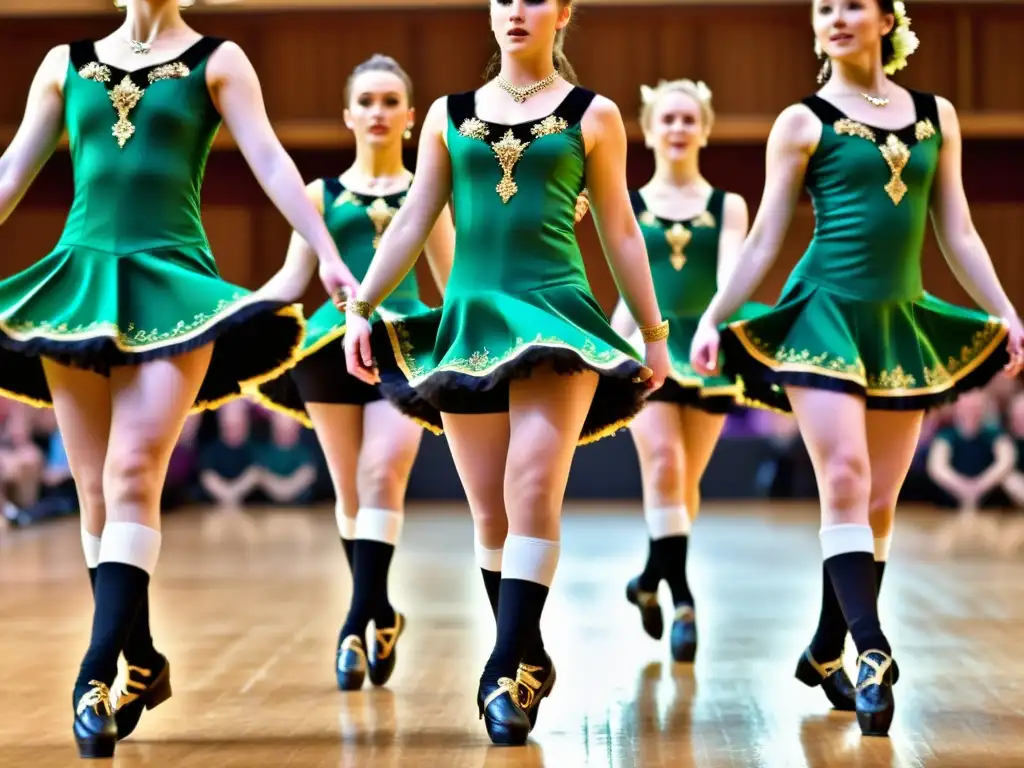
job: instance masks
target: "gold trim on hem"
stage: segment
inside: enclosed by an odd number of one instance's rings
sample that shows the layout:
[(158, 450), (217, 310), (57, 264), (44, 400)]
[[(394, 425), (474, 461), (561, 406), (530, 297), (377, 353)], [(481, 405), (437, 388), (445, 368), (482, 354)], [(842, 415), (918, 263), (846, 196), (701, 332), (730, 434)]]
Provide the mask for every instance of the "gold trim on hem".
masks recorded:
[[(285, 361), (272, 369), (267, 373), (238, 383), (240, 391), (215, 400), (201, 401), (193, 404), (188, 411), (189, 416), (209, 410), (214, 410), (234, 400), (249, 397), (247, 388), (258, 385), (274, 379), (295, 365), (295, 353), (301, 346), (305, 337), (305, 321), (301, 304), (291, 304), (278, 309), (274, 314), (281, 317), (290, 317), (297, 322), (299, 331), (298, 338), (291, 348)], [(53, 402), (34, 398), (8, 390), (0, 388), (0, 397), (22, 403), (37, 408), (53, 408)], [(25, 357), (47, 357), (44, 355), (25, 355)], [(168, 359), (179, 356), (171, 355)], [(162, 346), (172, 346), (170, 343)], [(208, 343), (215, 343), (215, 339)], [(253, 386), (252, 382), (258, 382)]]
[(756, 347), (748, 335), (744, 326), (751, 320), (736, 321), (727, 325), (750, 356), (756, 361), (773, 371), (781, 373), (785, 372), (808, 373), (824, 377), (851, 381), (864, 389), (865, 397), (918, 397), (942, 393), (954, 388), (956, 384), (975, 370), (992, 355), (1008, 333), (1008, 326), (1000, 320), (992, 319), (985, 327), (994, 326), (998, 329), (981, 350), (977, 352), (973, 358), (951, 373), (947, 372), (946, 378), (940, 383), (922, 387), (896, 387), (889, 389), (869, 388), (866, 378), (833, 370), (829, 370), (809, 364), (779, 363)]
[(305, 411), (298, 411), (287, 407), (280, 404), (268, 397), (257, 387), (251, 389), (247, 388), (244, 394), (257, 405), (269, 411), (275, 412), (289, 417), (300, 423), (304, 427), (308, 429), (314, 429), (313, 423)]
[[(414, 377), (406, 362), (401, 342), (391, 320), (381, 317), (386, 329), (398, 367), (413, 387), (440, 372), (453, 372), (477, 378), (482, 378), (491, 374), (498, 369), (516, 360), (528, 351), (535, 348), (558, 349), (573, 352), (588, 365), (599, 371), (607, 371), (625, 362), (631, 361), (640, 365), (641, 371), (638, 375), (638, 382), (650, 377), (649, 371), (640, 360), (615, 349), (616, 357), (607, 363), (600, 363), (590, 360), (576, 347), (564, 342), (536, 341), (526, 342), (513, 353), (478, 371), (471, 371), (455, 366), (438, 366), (426, 374)], [(647, 376), (642, 376), (645, 371), (649, 372)]]
[(306, 329), (306, 320), (303, 313), (301, 304), (295, 303), (278, 309), (275, 314), (281, 317), (290, 317), (297, 322), (299, 329), (298, 337), (291, 347), (285, 360), (270, 370), (249, 379), (238, 382), (240, 391), (211, 401), (202, 401), (195, 403), (189, 412), (190, 415), (210, 410), (215, 410), (232, 401), (249, 397), (248, 389), (257, 389), (259, 385), (277, 378), (296, 364), (297, 360), (296, 356), (305, 339)]

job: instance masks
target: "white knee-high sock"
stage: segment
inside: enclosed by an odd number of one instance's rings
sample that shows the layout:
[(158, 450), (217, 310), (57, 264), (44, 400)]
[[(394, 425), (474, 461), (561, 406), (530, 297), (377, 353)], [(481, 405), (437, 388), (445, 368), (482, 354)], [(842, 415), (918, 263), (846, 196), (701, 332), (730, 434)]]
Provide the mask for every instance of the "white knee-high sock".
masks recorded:
[(869, 525), (863, 524), (838, 524), (829, 526), (823, 526), (819, 532), (819, 538), (821, 543), (823, 559), (827, 560), (838, 555), (856, 552), (865, 552), (874, 555), (875, 549), (873, 536)]
[(529, 581), (550, 587), (553, 581), (560, 555), (560, 542), (525, 536), (511, 534), (506, 538), (502, 562), (502, 578)]
[(355, 538), (356, 521), (356, 517), (347, 516), (345, 513), (345, 505), (341, 500), (337, 500), (335, 508), (336, 521), (340, 536), (343, 540), (350, 540)]
[(644, 514), (650, 538), (654, 541), (673, 536), (684, 536), (689, 535), (691, 528), (691, 522), (685, 505), (645, 508)]
[(355, 525), (355, 539), (371, 540), (395, 546), (399, 539), (404, 521), (404, 512), (367, 507), (362, 507), (358, 512)]
[(504, 547), (500, 547), (496, 549), (490, 549), (484, 546), (479, 537), (474, 535), (474, 549), (476, 562), (479, 567), (484, 570), (494, 572), (500, 572), (502, 569)]
[(85, 561), (88, 569), (92, 570), (96, 568), (100, 561), (101, 537), (94, 536), (88, 532), (84, 526), (81, 527), (81, 539)]
[(158, 561), (162, 542), (162, 536), (160, 531), (140, 524), (108, 521), (105, 526), (100, 545), (99, 564), (110, 562), (130, 565), (138, 568), (152, 576)]

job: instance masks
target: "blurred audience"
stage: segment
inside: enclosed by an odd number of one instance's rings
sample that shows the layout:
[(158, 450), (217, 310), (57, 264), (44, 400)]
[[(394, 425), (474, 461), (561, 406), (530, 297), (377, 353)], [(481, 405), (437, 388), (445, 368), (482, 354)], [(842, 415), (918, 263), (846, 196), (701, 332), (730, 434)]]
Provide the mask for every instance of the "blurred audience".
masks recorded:
[[(333, 500), (332, 487), (323, 456), (312, 432), (285, 416), (264, 409), (239, 399), (215, 411), (188, 417), (170, 461), (163, 499), (165, 511), (195, 504), (211, 504), (231, 508), (253, 505), (293, 506)], [(925, 502), (963, 510), (981, 507), (1024, 507), (1024, 388), (1019, 380), (999, 375), (987, 388), (966, 394), (954, 404), (931, 411), (924, 421), (918, 449), (901, 495), (901, 502)], [(0, 398), (0, 522), (20, 526), (78, 513), (78, 499), (64, 447), (52, 413)], [(766, 498), (815, 498), (816, 492), (812, 468), (794, 419), (788, 415), (742, 408), (728, 419), (723, 439), (747, 443), (754, 452), (753, 491)]]
[(963, 394), (952, 407), (952, 423), (938, 431), (932, 440), (928, 451), (927, 474), (940, 490), (937, 500), (941, 506), (950, 506), (962, 510), (975, 510), (994, 505), (996, 493), (1017, 462), (1017, 452), (1014, 442), (1005, 432), (998, 418), (997, 401), (982, 389)]

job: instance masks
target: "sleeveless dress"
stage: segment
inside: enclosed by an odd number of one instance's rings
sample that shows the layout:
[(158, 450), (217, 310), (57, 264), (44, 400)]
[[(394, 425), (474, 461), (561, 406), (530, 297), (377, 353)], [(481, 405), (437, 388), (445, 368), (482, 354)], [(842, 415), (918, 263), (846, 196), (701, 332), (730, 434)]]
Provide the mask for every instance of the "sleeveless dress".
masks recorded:
[[(649, 210), (639, 190), (630, 191), (630, 198), (645, 241), (659, 307), (670, 326), (668, 345), (672, 367), (666, 383), (647, 399), (691, 406), (710, 413), (724, 414), (734, 410), (741, 398), (742, 388), (736, 380), (722, 375), (703, 377), (690, 365), (690, 348), (699, 320), (716, 292), (719, 248), (726, 191), (713, 188), (704, 212), (685, 220), (670, 220), (659, 217)], [(736, 319), (752, 317), (768, 309), (764, 305), (749, 303), (736, 313)], [(639, 351), (642, 346), (642, 338), (638, 330), (630, 339)]]
[[(369, 385), (348, 373), (342, 343), (347, 318), (328, 300), (308, 320), (305, 340), (298, 354), (298, 363), (285, 375), (260, 385), (253, 394), (254, 399), (269, 408), (288, 414), (312, 429), (312, 423), (305, 408), (305, 402), (363, 405), (382, 399), (378, 386)], [(322, 212), (327, 226), (344, 261), (358, 281), (364, 278), (381, 237), (396, 212), (405, 201), (406, 191), (386, 196), (370, 196), (347, 189), (338, 178), (322, 179)], [(415, 272), (411, 270), (382, 306), (396, 318), (429, 309), (421, 300)]]
[(823, 122), (821, 139), (807, 169), (806, 184), (814, 205), (816, 222), (813, 240), (787, 282), (776, 305), (757, 319), (730, 322), (721, 333), (726, 373), (743, 379), (746, 399), (753, 404), (790, 411), (783, 384), (864, 395), (868, 409), (914, 410), (928, 409), (956, 399), (959, 392), (985, 385), (1008, 361), (1006, 323), (981, 311), (954, 306), (927, 293), (922, 285), (921, 254), (942, 138), (935, 96), (912, 91), (916, 114), (914, 123), (894, 132), (854, 121), (816, 94), (803, 101)]
[(396, 319), (382, 309), (372, 335), (384, 395), (404, 412), (441, 433), (440, 413), (487, 413), (508, 411), (510, 380), (529, 375), (536, 365), (549, 362), (563, 375), (591, 369), (601, 376), (578, 443), (589, 443), (625, 427), (643, 405), (644, 383), (650, 374), (631, 345), (614, 330), (591, 292), (574, 229), (576, 202), (585, 185), (585, 148), (580, 122), (595, 93), (576, 86), (548, 117), (516, 125), (502, 125), (481, 120), (475, 113), (475, 91), (448, 96), (447, 142), (452, 166), (452, 194), (456, 241), (454, 260), (442, 307)]
[(276, 375), (289, 366), (305, 332), (300, 306), (267, 299), (221, 280), (200, 219), (200, 191), (208, 152), (221, 121), (209, 95), (205, 79), (207, 59), (223, 41), (205, 36), (176, 59), (130, 72), (99, 62), (92, 40), (73, 43), (64, 87), (65, 115), (76, 191), (63, 233), (55, 249), (31, 267), (0, 282), (0, 394), (41, 408), (53, 405), (40, 357), (108, 376), (111, 368), (176, 356), (215, 341), (211, 363), (192, 410), (212, 408), (242, 395), (242, 385)]

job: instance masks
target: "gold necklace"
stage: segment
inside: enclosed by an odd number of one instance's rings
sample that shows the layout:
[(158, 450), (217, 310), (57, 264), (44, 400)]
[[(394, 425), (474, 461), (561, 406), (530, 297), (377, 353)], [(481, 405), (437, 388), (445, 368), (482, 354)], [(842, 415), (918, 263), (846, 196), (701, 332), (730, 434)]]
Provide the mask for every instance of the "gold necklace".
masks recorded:
[(496, 79), (499, 86), (510, 95), (515, 102), (520, 104), (526, 101), (527, 99), (550, 86), (558, 76), (557, 70), (540, 81), (528, 86), (520, 87), (511, 84), (499, 74)]
[(864, 92), (859, 93), (867, 102), (876, 107), (883, 107), (889, 104), (889, 98), (882, 96), (873, 96)]

